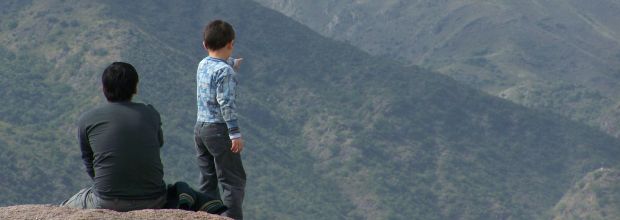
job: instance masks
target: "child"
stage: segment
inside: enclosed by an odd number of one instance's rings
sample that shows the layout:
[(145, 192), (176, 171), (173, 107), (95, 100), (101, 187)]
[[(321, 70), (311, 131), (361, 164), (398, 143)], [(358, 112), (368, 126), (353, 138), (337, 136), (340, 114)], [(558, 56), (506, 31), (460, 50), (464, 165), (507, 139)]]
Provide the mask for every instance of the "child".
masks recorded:
[(236, 219), (242, 219), (242, 204), (245, 190), (246, 176), (241, 159), (240, 154), (244, 146), (240, 130), (237, 123), (236, 96), (236, 73), (231, 64), (237, 69), (241, 59), (230, 59), (234, 46), (235, 33), (231, 25), (221, 20), (214, 20), (205, 27), (203, 46), (208, 52), (208, 56), (199, 63), (197, 71), (197, 123), (195, 129), (195, 140), (198, 157), (198, 164), (201, 172), (200, 183), (200, 191), (212, 198), (220, 198), (218, 183), (223, 187), (222, 201), (230, 209), (222, 215)]

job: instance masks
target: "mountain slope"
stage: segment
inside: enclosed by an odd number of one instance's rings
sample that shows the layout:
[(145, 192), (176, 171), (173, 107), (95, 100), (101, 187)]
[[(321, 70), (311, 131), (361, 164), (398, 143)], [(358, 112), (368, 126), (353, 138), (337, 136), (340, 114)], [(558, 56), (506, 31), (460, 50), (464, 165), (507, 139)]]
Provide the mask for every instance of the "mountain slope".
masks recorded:
[(591, 172), (573, 186), (554, 208), (552, 214), (554, 219), (562, 220), (583, 219), (605, 219), (609, 220), (616, 219), (620, 219), (620, 186), (617, 184), (620, 180), (620, 174), (617, 170), (609, 169), (600, 169)]
[[(594, 112), (578, 107), (572, 107), (570, 101), (551, 106), (544, 106), (546, 102), (559, 102), (551, 97), (536, 103), (524, 102), (519, 99), (510, 99), (518, 103), (561, 114), (607, 131), (615, 135), (617, 131), (609, 131), (607, 124), (619, 120), (608, 116), (618, 114), (615, 107), (620, 100), (620, 77), (620, 29), (619, 2), (610, 0), (588, 2), (576, 0), (567, 1), (551, 0), (519, 1), (487, 0), (457, 0), (437, 1), (433, 0), (345, 1), (324, 0), (314, 1), (288, 0), (254, 0), (266, 6), (279, 11), (326, 36), (350, 43), (374, 55), (392, 57), (406, 64), (419, 64), (495, 95), (499, 95), (507, 90), (518, 92), (530, 89), (553, 93), (557, 83), (586, 88), (612, 102), (608, 103), (586, 97), (580, 98), (576, 102), (594, 103), (603, 107)], [(580, 91), (567, 91), (569, 96), (574, 96)]]
[[(104, 66), (115, 60), (128, 61), (136, 66), (142, 77), (138, 100), (150, 102), (162, 113), (166, 144), (163, 155), (167, 180), (195, 181), (198, 173), (195, 165), (192, 132), (195, 116), (195, 66), (205, 54), (200, 47), (201, 29), (210, 20), (223, 17), (237, 28), (237, 55), (246, 59), (239, 74), (240, 88), (241, 125), (248, 145), (243, 156), (249, 176), (245, 215), (260, 219), (493, 219), (501, 218), (526, 219), (538, 218), (555, 205), (575, 180), (604, 164), (617, 167), (620, 147), (618, 141), (593, 129), (552, 114), (537, 112), (482, 93), (448, 78), (417, 67), (405, 67), (384, 58), (370, 56), (353, 47), (324, 38), (280, 14), (248, 1), (148, 1), (60, 1), (22, 2), (19, 9), (2, 16), (2, 22), (17, 23), (2, 30), (0, 38), (5, 51), (2, 76), (21, 77), (18, 68), (36, 77), (20, 79), (21, 84), (3, 83), (2, 100), (17, 92), (28, 91), (29, 82), (46, 83), (50, 86), (6, 104), (13, 113), (1, 114), (0, 153), (4, 188), (2, 204), (59, 202), (88, 183), (83, 172), (73, 137), (72, 124), (81, 112), (102, 101), (97, 78)], [(18, 113), (40, 115), (28, 100), (54, 112), (44, 120), (21, 119), (32, 121), (32, 126), (14, 121)], [(37, 58), (35, 62), (11, 58), (18, 57)], [(27, 68), (37, 62), (43, 69)], [(33, 132), (44, 138), (29, 138)]]

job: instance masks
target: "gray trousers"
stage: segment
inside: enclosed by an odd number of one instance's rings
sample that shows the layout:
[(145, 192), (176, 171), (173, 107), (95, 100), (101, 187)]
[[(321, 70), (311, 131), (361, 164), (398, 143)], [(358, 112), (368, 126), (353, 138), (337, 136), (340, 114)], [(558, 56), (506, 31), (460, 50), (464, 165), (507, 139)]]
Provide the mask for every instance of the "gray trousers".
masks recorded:
[(76, 194), (69, 199), (63, 202), (61, 206), (83, 209), (108, 209), (121, 212), (128, 211), (146, 209), (158, 209), (163, 208), (166, 202), (166, 193), (159, 198), (146, 200), (121, 200), (117, 199), (111, 200), (102, 199), (95, 195), (92, 186), (81, 190)]
[[(229, 138), (227, 125), (223, 123), (214, 123), (198, 122), (195, 127), (195, 139), (197, 154), (197, 161), (201, 172), (199, 190), (203, 193), (212, 198), (221, 199), (225, 205), (229, 208), (223, 215), (235, 219), (243, 219), (242, 205), (244, 197), (246, 178), (246, 174), (243, 167), (240, 154), (232, 152), (230, 148), (232, 144)], [(222, 197), (220, 195), (218, 183), (222, 186)]]

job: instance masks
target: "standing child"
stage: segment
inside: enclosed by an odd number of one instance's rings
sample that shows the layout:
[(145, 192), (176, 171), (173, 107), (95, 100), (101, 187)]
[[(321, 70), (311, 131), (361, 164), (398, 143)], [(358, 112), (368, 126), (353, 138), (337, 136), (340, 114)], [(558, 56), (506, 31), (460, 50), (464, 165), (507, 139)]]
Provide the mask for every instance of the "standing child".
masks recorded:
[[(231, 64), (237, 68), (240, 60), (229, 59), (234, 48), (235, 33), (231, 25), (221, 20), (214, 20), (205, 27), (203, 46), (208, 52), (208, 56), (199, 63), (197, 71), (197, 123), (195, 127), (195, 138), (199, 168), (201, 173), (200, 182), (200, 191), (213, 198), (222, 198), (224, 204), (230, 208), (224, 215), (235, 219), (243, 219), (242, 208), (246, 179), (246, 175), (242, 163), (240, 154), (244, 146), (237, 122), (236, 97), (236, 74)], [(222, 197), (220, 197), (218, 181), (222, 188)]]

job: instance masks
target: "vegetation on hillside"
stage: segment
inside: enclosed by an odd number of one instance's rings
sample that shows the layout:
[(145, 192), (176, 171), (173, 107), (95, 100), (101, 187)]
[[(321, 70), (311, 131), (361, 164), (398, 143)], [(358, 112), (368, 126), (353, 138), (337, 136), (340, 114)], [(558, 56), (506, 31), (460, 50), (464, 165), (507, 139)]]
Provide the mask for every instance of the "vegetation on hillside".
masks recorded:
[(552, 218), (556, 220), (577, 220), (581, 219), (602, 220), (607, 220), (620, 219), (620, 186), (618, 183), (620, 180), (620, 173), (615, 169), (602, 168), (589, 173), (572, 187), (554, 208), (551, 213)]
[[(497, 96), (506, 90), (514, 92), (524, 92), (524, 88), (535, 82), (535, 90), (541, 92), (541, 96), (528, 99), (510, 99), (516, 103), (562, 115), (596, 127), (615, 136), (620, 132), (613, 125), (619, 121), (618, 114), (606, 112), (620, 102), (620, 29), (619, 2), (610, 0), (602, 0), (591, 2), (576, 0), (559, 1), (555, 0), (515, 1), (489, 0), (451, 0), (441, 1), (431, 0), (347, 1), (325, 0), (310, 1), (292, 0), (254, 0), (292, 18), (326, 36), (352, 44), (373, 55), (389, 57), (409, 65), (416, 64), (450, 76), (454, 79)], [(573, 88), (561, 88), (561, 93), (570, 97), (584, 91), (600, 93), (593, 97), (580, 97), (579, 103), (594, 103), (591, 107), (567, 103), (564, 97), (550, 96), (545, 94), (558, 94), (558, 85), (569, 85)]]
[[(0, 118), (0, 204), (35, 203), (58, 203), (89, 183), (81, 167), (78, 148), (75, 144), (73, 124), (81, 112), (101, 102), (98, 78), (103, 66), (118, 59), (135, 64), (141, 77), (138, 100), (152, 104), (162, 113), (166, 143), (163, 152), (166, 180), (195, 182), (199, 173), (194, 163), (193, 128), (195, 121), (195, 67), (205, 54), (200, 45), (201, 30), (208, 21), (219, 17), (229, 21), (237, 28), (236, 55), (246, 59), (239, 74), (240, 88), (241, 128), (247, 143), (243, 156), (249, 179), (245, 205), (246, 215), (258, 219), (538, 219), (555, 205), (576, 180), (600, 166), (617, 167), (620, 154), (620, 142), (596, 130), (553, 114), (536, 111), (487, 95), (444, 76), (416, 67), (404, 67), (384, 57), (373, 57), (351, 46), (322, 37), (292, 20), (252, 2), (238, 0), (224, 1), (129, 1), (111, 0), (94, 2), (59, 0), (23, 2), (19, 9), (0, 16), (3, 22), (16, 22), (15, 28), (0, 31), (2, 71), (0, 75), (12, 81), (1, 81), (3, 106)], [(18, 115), (39, 115), (30, 103), (41, 103), (49, 120), (36, 120)], [(7, 94), (30, 92), (22, 101)], [(61, 25), (75, 20), (79, 28)], [(16, 120), (31, 121), (31, 125)], [(21, 55), (33, 61), (22, 60)]]
[(586, 88), (577, 84), (572, 84), (560, 82), (533, 82), (529, 81), (510, 88), (500, 93), (499, 96), (506, 99), (533, 109), (553, 109), (562, 115), (569, 117), (573, 120), (583, 122), (594, 127), (598, 127), (601, 121), (607, 121), (600, 118), (609, 111), (608, 107), (612, 106), (613, 102), (610, 98), (603, 96), (599, 91)]

